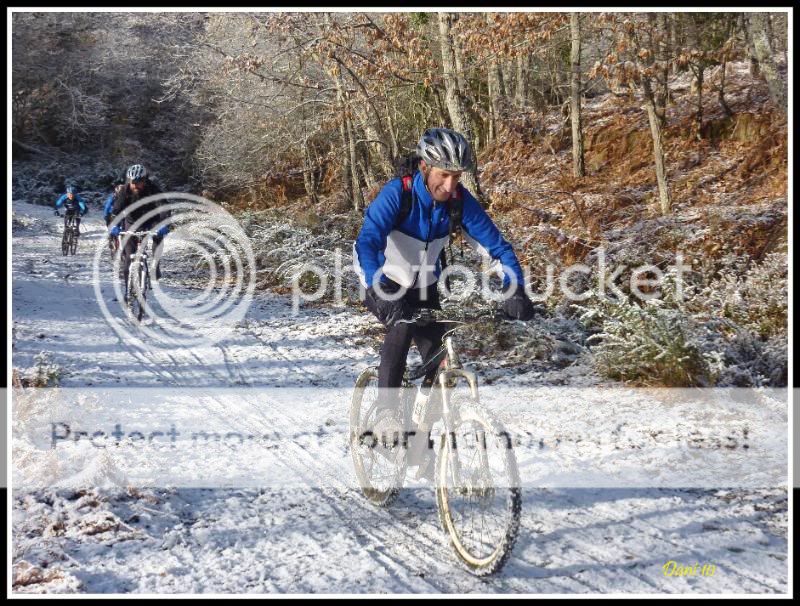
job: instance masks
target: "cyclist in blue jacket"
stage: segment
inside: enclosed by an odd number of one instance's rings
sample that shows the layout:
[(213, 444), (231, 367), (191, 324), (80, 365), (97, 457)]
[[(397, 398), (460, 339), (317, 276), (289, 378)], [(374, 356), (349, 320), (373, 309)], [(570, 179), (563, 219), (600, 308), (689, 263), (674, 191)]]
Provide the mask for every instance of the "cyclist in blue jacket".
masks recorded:
[[(112, 220), (113, 215), (114, 193), (113, 191), (106, 199), (103, 210), (103, 215), (107, 228)], [(109, 246), (112, 252), (117, 250), (119, 244), (118, 237), (109, 233)]]
[(524, 292), (524, 275), (513, 249), (475, 198), (459, 181), (463, 172), (475, 170), (475, 158), (470, 144), (460, 133), (444, 128), (427, 129), (418, 143), (419, 170), (413, 178), (411, 207), (404, 219), (401, 212), (403, 184), (401, 179), (393, 179), (387, 183), (366, 210), (364, 223), (354, 244), (354, 266), (366, 291), (365, 305), (388, 329), (380, 351), (379, 388), (397, 388), (401, 386), (407, 356), (412, 340), (416, 343), (424, 362), (440, 348), (445, 327), (438, 322), (422, 327), (397, 321), (410, 318), (416, 308), (439, 308), (437, 284), (442, 269), (438, 259), (450, 236), (450, 216), (448, 205), (455, 199), (461, 199), (461, 228), (466, 239), (503, 265), (503, 289), (514, 293), (504, 301), (504, 313), (515, 319), (528, 320), (534, 316), (533, 304)]
[(75, 216), (76, 227), (79, 232), (80, 222), (80, 218), (88, 212), (88, 205), (84, 199), (77, 195), (77, 188), (71, 185), (66, 188), (66, 193), (61, 195), (55, 203), (55, 216), (61, 216), (59, 210), (63, 205), (65, 212), (65, 216), (69, 218), (70, 214)]
[(107, 227), (109, 225), (112, 219), (112, 215), (114, 199), (114, 191), (106, 198), (104, 205), (103, 213), (105, 222)]

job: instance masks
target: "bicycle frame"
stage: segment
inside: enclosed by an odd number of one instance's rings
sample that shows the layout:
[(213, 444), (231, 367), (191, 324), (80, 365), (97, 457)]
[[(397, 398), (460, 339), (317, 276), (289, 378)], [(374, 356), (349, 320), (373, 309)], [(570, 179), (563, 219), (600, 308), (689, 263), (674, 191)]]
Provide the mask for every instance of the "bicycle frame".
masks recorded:
[[(120, 238), (125, 235), (138, 238), (137, 247), (133, 254), (131, 256), (129, 267), (131, 267), (136, 260), (144, 261), (146, 263), (149, 259), (149, 255), (148, 250), (153, 236), (156, 232), (146, 231), (135, 232), (127, 231), (121, 231), (119, 235)], [(123, 249), (127, 246), (128, 239), (122, 238), (119, 247)]]
[[(155, 232), (147, 231), (134, 232), (130, 231), (121, 231), (119, 235), (121, 239), (120, 248), (124, 250), (129, 241), (121, 236), (134, 237), (138, 238), (136, 249), (130, 256), (128, 267), (128, 279), (125, 284), (125, 297), (127, 302), (130, 302), (131, 293), (128, 288), (132, 273), (138, 266), (142, 282), (141, 287), (142, 297), (146, 296), (146, 291), (151, 288), (150, 284), (149, 269), (149, 255), (148, 251), (150, 243)], [(140, 319), (143, 311), (140, 311), (139, 318)], [(135, 292), (133, 296), (138, 296)]]
[[(476, 405), (480, 405), (477, 376), (475, 372), (465, 369), (462, 364), (458, 355), (453, 333), (468, 322), (445, 320), (443, 321), (458, 324), (444, 333), (442, 346), (438, 352), (430, 357), (428, 364), (445, 353), (434, 376), (433, 384), (439, 387), (437, 396), (441, 399), (441, 409), (426, 427), (428, 429), (441, 420), (444, 426), (443, 437), (451, 435), (451, 440), (455, 440), (455, 435), (453, 429), (457, 422), (456, 411), (451, 408), (452, 393), (456, 386), (459, 379), (466, 381), (469, 389), (471, 399)], [(404, 378), (408, 383), (423, 376), (426, 364), (424, 364), (414, 372), (407, 372)], [(434, 320), (430, 313), (424, 313), (413, 320), (401, 320), (405, 323), (417, 323), (421, 320), (426, 323)], [(458, 457), (453, 457), (453, 474), (456, 481), (460, 481), (461, 473)], [(486, 464), (488, 456), (485, 449), (480, 451), (481, 464)], [(426, 407), (434, 403), (434, 392), (429, 397)], [(427, 410), (424, 417), (429, 418)]]

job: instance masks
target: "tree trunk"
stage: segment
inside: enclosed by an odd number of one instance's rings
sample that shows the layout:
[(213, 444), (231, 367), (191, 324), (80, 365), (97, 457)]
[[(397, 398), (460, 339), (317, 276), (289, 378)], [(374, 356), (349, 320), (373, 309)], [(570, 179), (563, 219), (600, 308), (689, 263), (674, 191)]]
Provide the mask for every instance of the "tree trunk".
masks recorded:
[(503, 60), (500, 64), (500, 69), (504, 88), (503, 95), (504, 99), (511, 103), (513, 97), (514, 79), (513, 74), (514, 68), (512, 60)]
[[(348, 69), (351, 78), (361, 94), (362, 99), (358, 99), (349, 105), (356, 113), (368, 140), (367, 148), (376, 157), (381, 170), (388, 177), (392, 171), (392, 160), (388, 148), (384, 143), (386, 138), (382, 121), (380, 115), (365, 86), (352, 71)], [(340, 69), (345, 67), (337, 58)]]
[(386, 95), (384, 93), (384, 97), (386, 101), (386, 120), (391, 148), (390, 152), (393, 160), (396, 160), (399, 154), (399, 148), (395, 132), (394, 123), (392, 117), (392, 112), (391, 103)]
[(358, 166), (363, 180), (368, 190), (372, 190), (376, 185), (376, 183), (373, 172), (366, 158), (366, 154), (362, 154), (362, 158), (358, 162)]
[(675, 14), (665, 16), (668, 29), (667, 38), (667, 48), (669, 60), (669, 66), (668, 71), (673, 74), (678, 71), (677, 60), (678, 59), (677, 54), (678, 43), (675, 28), (676, 30), (676, 23)]
[(431, 88), (435, 101), (433, 109), (437, 116), (438, 123), (441, 127), (445, 127), (449, 124), (447, 112), (446, 103), (442, 98), (440, 87), (435, 86)]
[(742, 26), (745, 36), (747, 49), (747, 53), (749, 60), (749, 70), (751, 77), (756, 78), (760, 76), (760, 68), (753, 43), (753, 39), (751, 33), (750, 21), (749, 16), (743, 13), (742, 16)]
[(696, 75), (697, 89), (697, 107), (695, 119), (696, 137), (699, 141), (702, 137), (701, 132), (702, 132), (703, 106), (702, 90), (704, 79), (704, 73), (705, 65), (702, 59), (701, 59), (697, 67)]
[(315, 167), (309, 147), (308, 139), (306, 139), (303, 146), (304, 156), (304, 167), (303, 174), (304, 186), (309, 199), (310, 204), (315, 205), (318, 203), (318, 197), (314, 173), (315, 171)]
[[(465, 73), (463, 67), (463, 57), (460, 44), (457, 38), (455, 36), (451, 37), (453, 45), (456, 73), (456, 81), (459, 94), (464, 95), (466, 94), (467, 90), (465, 78)], [(458, 17), (454, 18), (458, 20)]]
[(662, 68), (656, 72), (656, 89), (655, 102), (657, 113), (661, 121), (662, 127), (666, 125), (666, 108), (669, 98), (669, 65), (668, 58), (670, 57), (669, 38), (667, 34), (669, 27), (669, 15), (666, 13), (661, 13), (657, 23), (655, 18), (651, 22), (657, 34), (659, 29), (663, 35), (663, 39), (653, 44), (652, 51), (657, 60), (661, 62)]
[(777, 111), (785, 115), (787, 111), (787, 98), (786, 85), (773, 58), (773, 53), (768, 34), (768, 13), (753, 13), (748, 16), (747, 23), (753, 43), (754, 52), (759, 64), (760, 70), (768, 85), (770, 97), (776, 107)]
[(354, 193), (352, 187), (352, 183), (351, 172), (353, 168), (350, 163), (349, 144), (346, 124), (347, 120), (346, 118), (345, 109), (341, 100), (337, 94), (337, 106), (341, 116), (339, 122), (340, 137), (342, 141), (341, 154), (340, 153), (341, 163), (341, 175), (342, 183), (347, 199), (353, 201), (354, 197)]
[(571, 114), (572, 136), (573, 171), (575, 177), (585, 177), (584, 154), (581, 120), (581, 70), (580, 61), (581, 49), (580, 26), (580, 17), (578, 13), (573, 12), (570, 19), (571, 41)]
[[(496, 136), (497, 122), (500, 112), (500, 83), (501, 77), (496, 59), (493, 55), (489, 60), (487, 77), (489, 104), (488, 141), (493, 141)], [(493, 23), (492, 13), (486, 13), (487, 26), (491, 27)]]
[(667, 179), (665, 161), (662, 142), (662, 130), (660, 121), (657, 116), (652, 88), (649, 79), (645, 78), (643, 81), (645, 96), (645, 105), (648, 116), (653, 142), (655, 166), (659, 193), (660, 208), (663, 215), (668, 215), (671, 211), (671, 202), (669, 189)]
[(515, 100), (515, 104), (518, 108), (522, 108), (525, 106), (527, 99), (527, 79), (528, 73), (527, 65), (529, 58), (529, 54), (519, 54), (516, 58), (516, 77)]
[[(734, 114), (725, 100), (724, 96), (726, 77), (726, 73), (728, 56), (728, 52), (726, 49), (722, 54), (721, 71), (720, 82), (718, 90), (718, 100), (727, 118), (730, 117)], [(727, 21), (727, 26), (726, 33), (727, 37), (726, 42), (734, 35), (735, 17), (730, 15), (726, 17)]]
[(356, 211), (360, 211), (364, 206), (364, 201), (360, 186), (360, 182), (356, 168), (357, 166), (357, 158), (356, 139), (354, 131), (353, 124), (348, 112), (346, 112), (346, 121), (348, 133), (348, 148), (351, 168), (351, 175), (353, 195), (353, 206)]
[(347, 100), (344, 93), (339, 65), (333, 65), (333, 78), (337, 93), (337, 100), (341, 113), (340, 133), (343, 141), (342, 168), (342, 173), (345, 183), (346, 191), (349, 195), (355, 210), (360, 210), (363, 205), (357, 170), (356, 145), (353, 133), (351, 120), (349, 116)]
[[(455, 60), (450, 32), (452, 15), (448, 13), (439, 13), (439, 27), (442, 62), (443, 78), (445, 83), (446, 93), (445, 100), (452, 124), (454, 129), (466, 137), (468, 141), (472, 142), (474, 138), (468, 117), (457, 89), (457, 84), (455, 76)], [(474, 172), (465, 172), (462, 177), (462, 181), (465, 186), (476, 198), (480, 199), (481, 194), (477, 176)]]

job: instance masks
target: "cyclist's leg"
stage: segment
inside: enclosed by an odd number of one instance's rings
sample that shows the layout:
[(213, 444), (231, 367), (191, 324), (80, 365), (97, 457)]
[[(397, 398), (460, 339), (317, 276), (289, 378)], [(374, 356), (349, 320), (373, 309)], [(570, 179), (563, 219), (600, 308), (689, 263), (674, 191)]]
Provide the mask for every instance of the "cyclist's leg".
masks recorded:
[(380, 350), (380, 361), (378, 371), (378, 401), (376, 407), (376, 420), (391, 412), (393, 417), (399, 419), (405, 418), (404, 412), (401, 408), (402, 399), (400, 395), (407, 355), (410, 347), (414, 328), (412, 324), (399, 324), (388, 329)]
[[(447, 328), (446, 324), (434, 322), (423, 326), (418, 326), (415, 331), (413, 340), (418, 349), (424, 363), (428, 362), (433, 355), (437, 353), (442, 343), (442, 337)], [(434, 283), (425, 287), (409, 290), (408, 296), (409, 304), (418, 309), (441, 309), (437, 284)], [(431, 382), (436, 372), (436, 368), (425, 377), (426, 384)]]
[(122, 250), (121, 255), (121, 263), (123, 271), (123, 280), (126, 296), (127, 294), (127, 288), (129, 276), (129, 266), (131, 258), (135, 253), (138, 245), (138, 238), (133, 236), (125, 238), (125, 246)]
[(401, 386), (403, 376), (406, 366), (406, 360), (414, 332), (414, 325), (405, 323), (396, 325), (388, 329), (380, 351), (381, 358), (379, 368), (379, 388), (396, 388)]
[[(414, 334), (413, 340), (419, 351), (423, 361), (423, 363), (427, 363), (441, 348), (444, 334), (448, 328), (446, 324), (439, 322), (434, 322), (422, 327), (418, 327)], [(433, 369), (425, 376), (425, 382), (430, 383), (433, 379), (437, 369)]]
[(153, 258), (155, 265), (155, 279), (159, 281), (161, 277), (160, 262), (163, 246), (163, 236), (153, 236)]

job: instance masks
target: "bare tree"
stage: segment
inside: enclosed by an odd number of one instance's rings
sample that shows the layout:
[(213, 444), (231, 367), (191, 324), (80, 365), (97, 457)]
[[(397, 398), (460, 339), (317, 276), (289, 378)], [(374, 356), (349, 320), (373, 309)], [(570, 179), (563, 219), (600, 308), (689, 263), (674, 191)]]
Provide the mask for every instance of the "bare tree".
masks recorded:
[(778, 112), (787, 114), (787, 99), (786, 82), (782, 76), (775, 60), (769, 33), (769, 13), (750, 13), (746, 20), (747, 28), (753, 43), (753, 49), (754, 55), (758, 62), (761, 74), (766, 81), (769, 89), (770, 96)]
[(580, 59), (581, 51), (580, 14), (572, 12), (570, 21), (571, 33), (571, 115), (572, 137), (573, 173), (576, 177), (585, 177), (583, 136), (581, 122), (581, 64)]
[[(439, 29), (442, 60), (442, 69), (446, 92), (446, 104), (452, 124), (455, 130), (461, 133), (470, 141), (474, 139), (472, 130), (461, 97), (458, 93), (457, 82), (455, 76), (456, 68), (451, 35), (452, 14), (448, 13), (438, 13)], [(463, 176), (463, 182), (473, 195), (480, 199), (481, 194), (476, 174), (472, 172), (466, 172)]]

